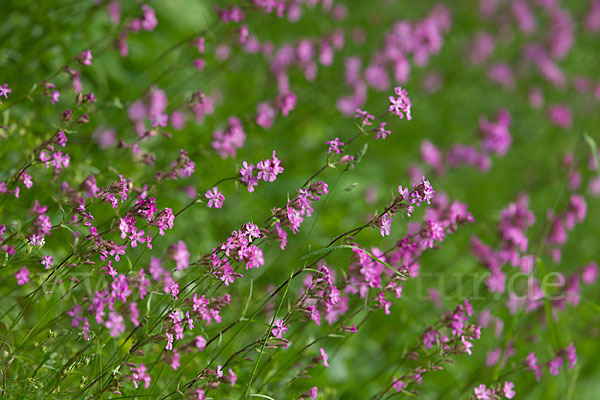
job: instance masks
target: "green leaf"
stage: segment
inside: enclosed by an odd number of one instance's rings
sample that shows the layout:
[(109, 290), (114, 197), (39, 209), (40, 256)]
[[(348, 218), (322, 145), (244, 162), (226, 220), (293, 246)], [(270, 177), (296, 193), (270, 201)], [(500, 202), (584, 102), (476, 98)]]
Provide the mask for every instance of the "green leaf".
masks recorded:
[(250, 394), (249, 397), (258, 397), (267, 399), (271, 400), (275, 400), (275, 399), (269, 396), (261, 394)]
[(359, 152), (356, 154), (355, 158), (354, 163), (359, 163), (362, 159), (366, 153), (368, 148), (368, 144), (366, 142), (361, 148)]
[(343, 190), (346, 192), (350, 192), (355, 189), (358, 185), (358, 183), (353, 183), (350, 185), (345, 189)]
[(242, 318), (245, 316), (248, 309), (253, 292), (253, 279), (251, 279), (250, 282), (250, 286), (248, 298), (246, 302), (246, 304), (242, 313)]
[(337, 245), (335, 246), (331, 246), (324, 248), (315, 250), (308, 253), (301, 257), (300, 260), (308, 259), (309, 258), (315, 255), (317, 255), (331, 252), (340, 249), (351, 249), (355, 248), (355, 246), (347, 245)]
[(361, 251), (366, 254), (372, 259), (377, 262), (383, 265), (400, 276), (406, 278), (408, 277), (384, 261), (378, 258), (366, 250), (356, 246), (350, 245), (337, 245), (335, 246), (330, 246), (325, 248), (312, 251), (301, 257), (301, 261), (302, 260), (306, 259), (314, 255), (329, 253), (339, 249), (352, 249)]
[(594, 139), (585, 133), (584, 132), (584, 137), (589, 146), (591, 150), (592, 154), (596, 167), (596, 171), (600, 176), (600, 161), (598, 155), (598, 148), (596, 143)]

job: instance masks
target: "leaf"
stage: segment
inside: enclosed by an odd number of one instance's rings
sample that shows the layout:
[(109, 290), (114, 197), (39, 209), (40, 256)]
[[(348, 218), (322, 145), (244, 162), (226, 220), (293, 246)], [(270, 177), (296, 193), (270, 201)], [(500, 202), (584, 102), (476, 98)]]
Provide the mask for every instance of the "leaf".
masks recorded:
[(246, 303), (245, 307), (242, 313), (242, 318), (245, 316), (248, 309), (253, 292), (253, 279), (251, 279), (250, 284), (249, 294)]
[(151, 309), (151, 305), (152, 295), (153, 294), (151, 291), (147, 297), (147, 307), (148, 313)]
[(384, 261), (378, 258), (366, 250), (356, 246), (350, 245), (337, 245), (335, 246), (330, 246), (325, 248), (312, 251), (301, 257), (301, 261), (302, 260), (306, 259), (314, 255), (332, 252), (339, 249), (350, 249), (357, 250), (361, 251), (366, 254), (372, 259), (377, 262), (383, 265), (400, 276), (406, 278), (408, 277)]
[(133, 265), (131, 260), (126, 254), (125, 257), (127, 261), (130, 273), (133, 269)]
[(113, 106), (120, 110), (124, 109), (124, 106), (120, 99), (117, 97), (113, 99)]
[(353, 183), (350, 185), (345, 189), (343, 190), (346, 192), (350, 192), (355, 189), (358, 185), (358, 183)]
[(269, 396), (261, 394), (250, 394), (249, 397), (258, 397), (267, 399), (271, 400), (275, 400), (275, 399)]
[(325, 248), (314, 250), (306, 254), (299, 259), (302, 260), (309, 258), (314, 255), (322, 254), (334, 251), (339, 249), (343, 249), (348, 248), (348, 249), (352, 249), (356, 246), (346, 245), (338, 245), (334, 246), (330, 246)]
[(366, 250), (359, 247), (354, 246), (350, 246), (353, 248), (362, 251), (375, 261), (383, 265), (387, 268), (399, 275), (405, 278), (409, 278), (407, 276), (403, 274), (387, 263), (380, 259), (376, 257), (372, 254)]
[(368, 144), (366, 143), (365, 143), (358, 152), (355, 157), (354, 163), (359, 163), (362, 159), (366, 153), (368, 148)]
[(598, 155), (598, 148), (596, 143), (594, 139), (585, 133), (584, 132), (584, 137), (590, 148), (592, 153), (596, 168), (596, 172), (600, 175), (600, 161)]

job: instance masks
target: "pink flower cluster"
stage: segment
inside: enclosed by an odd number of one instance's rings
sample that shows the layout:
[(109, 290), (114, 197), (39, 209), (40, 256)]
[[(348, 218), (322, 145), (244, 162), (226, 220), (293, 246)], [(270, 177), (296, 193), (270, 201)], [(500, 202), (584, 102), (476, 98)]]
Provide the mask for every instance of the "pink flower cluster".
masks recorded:
[[(276, 152), (273, 150), (272, 158), (259, 161), (256, 166), (243, 161), (242, 167), (240, 171), (241, 181), (248, 189), (249, 192), (253, 192), (259, 181), (262, 180), (265, 182), (272, 182), (276, 180), (277, 176), (284, 171), (280, 161), (276, 156)], [(258, 172), (256, 178), (253, 174), (256, 169)]]
[[(362, 107), (366, 101), (367, 85), (379, 91), (386, 91), (391, 87), (390, 71), (394, 81), (405, 85), (409, 78), (411, 70), (410, 58), (416, 65), (423, 66), (429, 62), (430, 58), (441, 50), (443, 42), (443, 35), (449, 31), (451, 24), (451, 16), (449, 11), (444, 5), (437, 5), (425, 19), (416, 22), (398, 21), (385, 35), (384, 46), (374, 51), (367, 65), (361, 73), (362, 65), (361, 58), (354, 56), (346, 57), (345, 62), (345, 82), (353, 92), (351, 95), (339, 98), (337, 102), (337, 109), (348, 116), (357, 108)], [(405, 99), (404, 94), (400, 88), (396, 93), (398, 97), (391, 99), (390, 110), (399, 115), (406, 115), (410, 120), (410, 102)]]
[(243, 276), (235, 272), (231, 262), (245, 263), (245, 270), (259, 267), (264, 265), (264, 258), (263, 251), (256, 245), (252, 243), (254, 240), (266, 237), (254, 223), (250, 222), (243, 226), (240, 230), (233, 232), (231, 236), (208, 255), (204, 257), (203, 263), (210, 267), (213, 275), (224, 282), (227, 287), (238, 278)]
[(514, 390), (514, 383), (506, 380), (503, 384), (499, 384), (495, 387), (488, 388), (483, 384), (479, 385), (478, 387), (474, 388), (473, 398), (477, 400), (489, 400), (506, 398), (507, 399), (511, 399), (515, 397), (516, 393)]
[[(568, 363), (568, 368), (573, 369), (577, 361), (576, 351), (573, 343), (569, 343), (568, 347), (557, 352), (554, 358), (550, 359), (546, 364), (548, 368), (549, 373), (554, 376), (558, 375), (560, 369), (565, 361)], [(523, 361), (523, 363), (535, 376), (538, 382), (542, 376), (542, 368), (539, 364), (538, 359), (533, 352), (530, 352)]]
[(490, 169), (491, 165), (490, 155), (495, 154), (503, 157), (509, 149), (512, 143), (512, 139), (508, 129), (511, 123), (510, 115), (506, 109), (500, 109), (497, 113), (495, 122), (482, 117), (479, 122), (479, 130), (481, 138), (480, 144), (481, 150), (473, 146), (458, 144), (454, 145), (444, 153), (437, 148), (434, 144), (427, 140), (423, 141), (421, 145), (421, 156), (424, 162), (430, 167), (439, 175), (443, 175), (447, 168), (456, 168), (462, 165), (468, 165), (476, 167), (481, 171), (486, 171)]
[(215, 151), (223, 158), (232, 157), (236, 157), (236, 150), (242, 147), (244, 144), (246, 137), (241, 121), (235, 117), (230, 117), (228, 121), (228, 125), (225, 129), (214, 132), (212, 146)]
[(302, 188), (298, 189), (298, 194), (296, 198), (288, 201), (286, 208), (285, 214), (281, 214), (279, 220), (284, 226), (289, 224), (293, 233), (297, 233), (305, 217), (310, 217), (313, 211), (312, 204), (313, 201), (318, 201), (320, 197), (328, 193), (328, 186), (323, 182), (312, 183), (307, 189)]
[(264, 102), (257, 105), (257, 114), (255, 118), (256, 123), (263, 128), (268, 129), (272, 126), (278, 110), (285, 116), (286, 116), (295, 108), (297, 99), (294, 93), (289, 92), (280, 95), (275, 99), (274, 104)]
[(500, 241), (499, 250), (495, 251), (490, 247), (481, 242), (479, 238), (473, 237), (471, 242), (472, 250), (478, 260), (488, 268), (491, 274), (486, 281), (489, 291), (503, 293), (505, 289), (506, 274), (501, 269), (508, 263), (514, 267), (519, 267), (526, 275), (532, 271), (534, 260), (533, 256), (527, 254), (528, 246), (527, 230), (535, 221), (535, 216), (528, 207), (528, 196), (520, 195), (516, 203), (511, 203), (506, 209), (502, 210), (500, 217), (499, 230)]

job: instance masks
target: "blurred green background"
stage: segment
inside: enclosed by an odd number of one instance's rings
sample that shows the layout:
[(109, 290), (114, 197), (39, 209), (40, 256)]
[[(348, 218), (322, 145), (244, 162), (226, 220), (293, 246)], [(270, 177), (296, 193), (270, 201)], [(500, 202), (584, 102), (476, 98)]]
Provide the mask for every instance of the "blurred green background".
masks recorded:
[[(217, 180), (234, 175), (243, 160), (255, 163), (276, 151), (286, 170), (274, 183), (259, 185), (254, 194), (228, 181), (221, 186), (227, 200), (221, 210), (196, 207), (176, 222), (173, 232), (154, 241), (154, 250), (132, 249), (130, 259), (145, 267), (151, 255), (161, 257), (171, 243), (183, 238), (193, 257), (204, 254), (250, 219), (259, 223), (287, 201), (310, 175), (326, 162), (326, 141), (338, 136), (343, 142), (357, 132), (352, 119), (336, 110), (336, 99), (350, 93), (344, 82), (343, 57), (357, 55), (367, 65), (373, 52), (382, 46), (385, 33), (396, 21), (422, 19), (438, 1), (344, 1), (350, 16), (339, 22), (323, 15), (320, 9), (307, 10), (297, 23), (247, 10), (245, 22), (251, 34), (278, 47), (302, 38), (316, 39), (341, 27), (346, 33), (345, 44), (329, 67), (319, 65), (316, 79), (310, 83), (294, 68), (289, 81), (299, 103), (288, 117), (278, 116), (269, 131), (250, 123), (245, 129), (248, 138), (235, 159), (221, 159), (211, 148), (212, 132), (223, 127), (228, 117), (252, 118), (258, 103), (271, 100), (279, 93), (267, 62), (260, 54), (250, 55), (233, 46), (228, 60), (218, 61), (213, 54), (217, 45), (231, 43), (237, 36), (233, 25), (218, 24), (212, 8), (235, 2), (177, 0), (148, 2), (156, 11), (158, 25), (154, 31), (128, 35), (129, 56), (122, 58), (112, 44), (124, 24), (111, 25), (105, 4), (88, 1), (49, 1), (3, 0), (0, 28), (0, 84), (7, 82), (14, 92), (0, 109), (1, 124), (9, 127), (7, 137), (0, 138), (1, 181), (12, 175), (34, 149), (60, 126), (60, 112), (76, 106), (68, 75), (55, 72), (86, 48), (93, 50), (93, 66), (81, 68), (84, 93), (93, 92), (99, 101), (88, 109), (91, 122), (71, 130), (67, 149), (73, 165), (57, 177), (41, 167), (32, 170), (36, 191), (24, 191), (20, 203), (10, 199), (0, 207), (0, 222), (23, 221), (34, 198), (51, 207), (54, 219), (60, 220), (60, 197), (52, 189), (63, 180), (76, 185), (92, 172), (103, 187), (122, 174), (139, 186), (152, 186), (155, 172), (166, 169), (184, 148), (196, 164), (196, 173), (186, 181), (164, 181), (155, 195), (160, 208), (180, 209), (191, 200), (180, 188), (189, 184), (202, 194)], [(452, 13), (452, 25), (441, 50), (425, 67), (413, 65), (407, 87), (413, 103), (413, 121), (397, 120), (388, 125), (393, 134), (384, 141), (360, 137), (347, 152), (352, 155), (368, 142), (368, 150), (362, 162), (350, 173), (328, 168), (320, 178), (329, 184), (330, 194), (315, 205), (316, 214), (305, 222), (299, 234), (290, 237), (288, 250), (282, 253), (276, 245), (265, 248), (265, 267), (249, 271), (228, 290), (235, 300), (223, 313), (222, 327), (234, 320), (244, 307), (252, 283), (254, 304), (270, 286), (282, 283), (299, 265), (299, 258), (310, 249), (322, 248), (340, 233), (356, 227), (386, 206), (398, 186), (410, 184), (408, 166), (421, 166), (436, 191), (467, 204), (476, 221), (447, 238), (441, 247), (422, 256), (423, 276), (405, 283), (403, 299), (393, 301), (392, 314), (374, 311), (354, 336), (327, 339), (307, 352), (315, 356), (320, 345), (329, 352), (331, 367), (311, 370), (311, 379), (285, 383), (294, 372), (285, 370), (295, 352), (279, 350), (272, 366), (273, 378), (262, 387), (264, 375), (254, 386), (275, 399), (291, 398), (316, 385), (324, 398), (366, 399), (385, 386), (396, 369), (394, 364), (425, 328), (439, 319), (440, 310), (423, 296), (429, 286), (447, 290), (443, 308), (450, 309), (477, 289), (481, 296), (472, 302), (477, 312), (487, 308), (509, 325), (511, 318), (504, 304), (509, 296), (489, 294), (483, 283), (474, 286), (472, 277), (485, 271), (468, 251), (473, 234), (494, 247), (497, 242), (498, 213), (521, 193), (527, 193), (537, 222), (529, 232), (531, 248), (535, 248), (544, 232), (548, 209), (563, 209), (570, 195), (564, 191), (567, 171), (561, 160), (567, 151), (576, 153), (585, 184), (595, 174), (586, 167), (590, 151), (582, 136), (584, 132), (598, 140), (598, 102), (569, 86), (563, 90), (553, 88), (521, 60), (525, 38), (515, 31), (498, 44), (490, 60), (520, 64), (516, 89), (508, 90), (488, 80), (485, 66), (472, 66), (466, 58), (475, 33), (481, 30), (500, 35), (494, 22), (480, 19), (477, 1), (442, 2)], [(600, 391), (598, 286), (583, 286), (580, 306), (556, 313), (562, 339), (575, 342), (579, 359), (575, 370), (536, 383), (531, 372), (511, 375), (520, 399), (595, 399)], [(157, 135), (139, 146), (157, 156), (154, 168), (135, 161), (129, 148), (100, 150), (92, 135), (100, 127), (115, 129), (117, 138), (131, 144), (137, 136), (126, 108), (154, 85), (167, 92), (169, 112), (184, 107), (190, 95), (199, 90), (222, 99), (202, 124), (190, 120), (182, 130), (166, 129), (173, 138)], [(488, 174), (466, 166), (436, 177), (420, 160), (420, 144), (425, 139), (446, 150), (456, 143), (476, 143), (479, 117), (491, 118), (501, 106), (510, 110), (513, 145), (505, 157), (496, 157)], [(475, 343), (472, 357), (461, 356), (443, 371), (427, 375), (418, 389), (423, 399), (469, 398), (475, 385), (491, 382), (492, 368), (485, 366), (486, 352), (504, 343), (488, 328)], [(570, 274), (599, 254), (598, 199), (586, 194), (589, 216), (570, 233), (560, 264), (543, 255), (547, 270)], [(561, 65), (569, 81), (580, 74), (599, 81), (598, 36), (584, 32), (580, 24), (588, 2), (565, 2), (576, 24), (576, 44)], [(53, 375), (50, 369), (33, 374), (46, 352), (26, 346), (9, 371), (7, 396), (33, 399), (36, 385), (43, 387)], [(503, 371), (509, 370), (533, 350), (544, 360), (553, 355), (542, 311), (521, 317), (516, 325), (516, 352)], [(162, 365), (146, 395), (166, 394), (193, 378), (205, 364), (208, 351), (192, 357), (183, 355), (183, 367), (176, 373)], [(550, 123), (545, 108), (533, 109), (528, 102), (528, 90), (535, 85), (543, 89), (547, 105), (565, 103), (574, 111), (574, 127), (565, 130)], [(85, 344), (68, 332), (70, 321), (63, 317), (54, 328), (64, 348), (50, 347), (65, 354), (55, 355), (46, 364), (58, 369)], [(40, 302), (21, 322), (23, 333), (38, 321), (48, 321), (74, 306), (72, 302), (56, 303), (58, 296)], [(390, 248), (406, 231), (408, 219), (396, 217), (390, 238), (382, 239), (376, 230), (363, 231), (356, 240), (363, 247)], [(328, 330), (303, 321), (292, 322), (287, 336), (296, 350)], [(34, 83), (50, 78), (63, 93), (58, 108), (40, 95), (27, 97)], [(65, 229), (49, 237), (47, 247), (57, 259), (68, 255), (70, 235)], [(389, 93), (369, 89), (365, 108), (377, 116), (387, 108)], [(198, 52), (186, 42), (201, 33), (206, 37), (206, 67), (201, 73), (192, 64)], [(226, 355), (264, 333), (264, 325), (249, 325)], [(230, 395), (238, 397), (252, 371), (253, 361), (235, 366), (241, 386)], [(349, 262), (350, 252), (340, 251), (326, 259), (340, 275)], [(75, 388), (83, 375), (95, 372), (80, 363), (62, 386)], [(121, 2), (122, 21), (139, 15), (139, 2)], [(0, 294), (20, 298), (23, 293), (7, 277), (0, 285)], [(430, 93), (422, 88), (424, 80), (433, 73), (443, 80), (440, 90)], [(109, 359), (115, 347), (109, 345), (94, 356), (102, 363)], [(365, 43), (353, 43), (350, 33), (358, 27), (365, 32)], [(105, 207), (96, 217), (107, 222), (115, 213)], [(22, 263), (3, 266), (5, 276), (13, 275)], [(466, 282), (456, 298), (456, 273)], [(374, 206), (365, 200), (368, 190), (377, 193)], [(206, 327), (208, 338), (220, 330), (219, 326)], [(300, 280), (291, 285), (290, 293), (299, 293)], [(4, 314), (11, 304), (3, 303), (0, 310)], [(4, 109), (18, 98), (19, 104)], [(35, 262), (24, 255), (23, 263)], [(350, 323), (360, 323), (362, 314)]]

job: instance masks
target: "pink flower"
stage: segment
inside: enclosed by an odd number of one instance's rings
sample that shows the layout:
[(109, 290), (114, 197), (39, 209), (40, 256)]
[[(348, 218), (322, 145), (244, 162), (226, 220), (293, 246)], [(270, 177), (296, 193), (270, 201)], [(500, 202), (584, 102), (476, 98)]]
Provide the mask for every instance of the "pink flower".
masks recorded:
[(388, 110), (402, 119), (406, 115), (407, 120), (411, 120), (411, 101), (408, 95), (406, 90), (399, 86), (394, 89), (397, 97), (389, 96), (390, 105)]
[(386, 214), (380, 218), (379, 223), (380, 233), (382, 237), (389, 236), (390, 234), (391, 229), (392, 217)]
[(264, 257), (263, 252), (258, 246), (252, 245), (244, 250), (242, 254), (244, 259), (246, 259), (246, 269), (258, 268), (264, 264)]
[(273, 336), (274, 336), (279, 339), (282, 339), (282, 336), (287, 330), (288, 329), (283, 320), (279, 319), (275, 319), (273, 326), (272, 332)]
[(129, 304), (130, 319), (135, 326), (139, 326), (139, 311), (137, 307), (137, 303), (133, 302)]
[(399, 380), (395, 378), (394, 380), (393, 387), (396, 391), (397, 392), (402, 392), (403, 390), (406, 385), (406, 383), (401, 380)]
[(275, 225), (276, 228), (276, 232), (280, 240), (280, 246), (281, 250), (285, 250), (285, 248), (287, 244), (287, 231), (284, 230), (279, 223), (280, 222), (276, 222)]
[(203, 336), (199, 335), (200, 336), (196, 336), (195, 341), (195, 345), (198, 350), (201, 351), (206, 347), (207, 342), (205, 338)]
[(295, 94), (290, 92), (291, 93), (282, 94), (276, 98), (276, 104), (280, 111), (281, 111), (282, 115), (286, 116), (295, 108), (296, 104), (296, 98)]
[(500, 155), (504, 155), (509, 149), (512, 143), (512, 139), (508, 128), (511, 122), (511, 118), (509, 113), (506, 109), (502, 109), (497, 113), (496, 122), (490, 121), (482, 117), (479, 122), (479, 131), (483, 134), (482, 145), (482, 149), (486, 152)]
[(276, 180), (277, 175), (282, 173), (285, 170), (280, 166), (280, 160), (276, 157), (276, 153), (274, 149), (273, 153), (272, 158), (261, 161), (257, 163), (258, 175), (258, 180), (262, 179), (266, 182), (272, 182)]
[(204, 68), (206, 64), (206, 62), (204, 59), (200, 58), (199, 58), (195, 60), (194, 59), (193, 65), (199, 70), (197, 71), (202, 71)]
[(167, 340), (167, 344), (165, 345), (165, 349), (168, 350), (172, 350), (173, 348), (173, 343), (174, 337), (172, 333), (167, 332), (166, 335)]
[(328, 358), (328, 356), (323, 348), (320, 348), (320, 352), (322, 361), (324, 366), (327, 367), (329, 367)]
[(491, 400), (491, 390), (487, 389), (486, 389), (486, 385), (482, 384), (480, 385), (474, 389), (474, 394), (476, 399), (481, 400)]
[(5, 82), (1, 87), (0, 85), (0, 96), (4, 96), (6, 100), (7, 99), (7, 95), (11, 93), (12, 91), (7, 85)]
[(548, 365), (550, 375), (556, 376), (560, 374), (559, 373), (560, 368), (563, 364), (563, 360), (561, 357), (557, 357), (551, 360), (550, 361)]
[(176, 300), (178, 299), (179, 289), (179, 284), (175, 282), (172, 282), (170, 286), (170, 292), (171, 294), (174, 298)]
[(152, 127), (166, 127), (168, 123), (168, 118), (170, 117), (166, 114), (161, 113), (157, 113), (150, 116), (149, 119), (151, 123)]
[(228, 369), (229, 375), (224, 377), (224, 379), (225, 381), (230, 383), (232, 387), (233, 386), (234, 386), (236, 382), (238, 377), (237, 376), (231, 368)]
[(175, 348), (173, 351), (173, 355), (172, 355), (170, 364), (173, 369), (173, 370), (177, 370), (180, 366), (180, 357), (179, 353)]
[[(237, 149), (242, 147), (245, 141), (246, 137), (241, 121), (237, 118), (231, 116), (228, 121), (228, 127), (224, 130), (219, 130), (214, 133), (212, 145), (213, 149), (217, 151), (222, 158), (226, 158), (228, 156), (235, 157)], [(208, 100), (208, 98), (202, 100), (205, 104)], [(203, 106), (207, 108), (207, 105)]]
[(375, 117), (367, 112), (367, 111), (359, 109), (356, 109), (354, 118), (357, 119), (361, 119), (361, 125), (363, 126), (367, 126), (371, 125)]
[(582, 281), (586, 284), (590, 284), (594, 283), (597, 277), (598, 273), (598, 268), (596, 263), (594, 262), (593, 262), (584, 267), (581, 276), (582, 274)]
[(339, 147), (344, 145), (344, 143), (340, 141), (340, 139), (336, 137), (335, 139), (331, 141), (327, 141), (326, 144), (329, 145), (328, 154), (331, 154), (334, 150), (336, 154), (340, 154), (341, 151), (340, 151)]
[(32, 177), (28, 174), (26, 170), (22, 172), (21, 178), (26, 188), (29, 189), (33, 186), (33, 182)]
[(109, 253), (110, 256), (114, 256), (115, 261), (120, 261), (120, 255), (125, 255), (126, 249), (127, 248), (126, 244), (125, 244), (121, 246), (115, 245), (114, 247)]
[(568, 367), (569, 369), (573, 369), (577, 361), (577, 357), (575, 348), (573, 343), (570, 343), (568, 347), (564, 350), (563, 349), (562, 353), (565, 354), (568, 362)]
[(116, 337), (125, 331), (125, 326), (123, 322), (124, 321), (123, 316), (115, 312), (111, 312), (107, 320), (104, 325), (110, 330), (111, 336)]
[(129, 240), (130, 238), (131, 243), (131, 247), (133, 248), (137, 247), (138, 242), (142, 244), (146, 242), (146, 238), (144, 236), (144, 230), (142, 230), (138, 231), (136, 227), (133, 227), (130, 233)]
[(376, 134), (375, 139), (379, 139), (381, 136), (381, 139), (385, 139), (387, 135), (391, 135), (391, 131), (385, 129), (386, 123), (387, 122), (381, 122), (379, 128), (374, 129), (371, 131), (376, 132)]
[(470, 355), (472, 355), (472, 353), (471, 349), (473, 346), (473, 344), (466, 340), (467, 339), (463, 336), (461, 336), (461, 340), (465, 348), (465, 352)]
[(203, 37), (199, 37), (196, 42), (196, 45), (199, 53), (204, 53), (205, 49), (205, 38)]
[(209, 190), (205, 193), (205, 197), (209, 200), (207, 204), (209, 208), (215, 207), (220, 209), (222, 206), (225, 199), (224, 194), (223, 196), (222, 192), (218, 191), (216, 187), (213, 187), (212, 190), (213, 191)]
[(563, 128), (570, 128), (572, 125), (572, 117), (571, 110), (567, 106), (561, 105), (557, 105), (550, 108), (548, 112), (548, 116), (553, 123)]
[(509, 381), (505, 381), (503, 387), (504, 396), (508, 399), (512, 399), (516, 394), (516, 392), (514, 390), (514, 383), (513, 383)]
[(254, 192), (254, 187), (258, 185), (258, 180), (253, 174), (254, 169), (255, 171), (255, 167), (253, 164), (249, 164), (245, 161), (243, 161), (242, 168), (240, 169), (241, 181), (243, 183), (247, 186), (249, 192)]
[(28, 270), (24, 265), (15, 275), (15, 277), (19, 286), (29, 283), (30, 279), (30, 274)]
[(536, 379), (536, 381), (539, 381), (542, 375), (542, 371), (540, 366), (537, 364), (538, 362), (537, 358), (533, 352), (531, 352), (524, 361), (523, 363), (527, 366), (530, 371), (534, 372)]
[(260, 103), (257, 107), (256, 123), (263, 128), (266, 129), (270, 128), (273, 124), (274, 119), (276, 115), (276, 110), (272, 106), (267, 103)]
[(142, 18), (140, 22), (141, 24), (141, 28), (142, 28), (147, 31), (153, 31), (157, 24), (157, 21), (154, 10), (151, 7), (147, 5), (142, 5), (143, 14)]
[(108, 12), (112, 23), (114, 24), (112, 25), (118, 25), (120, 21), (120, 7), (118, 2), (117, 1), (113, 1), (108, 5), (107, 10)]
[(49, 255), (44, 255), (46, 256), (43, 256), (40, 263), (46, 268), (44, 269), (50, 269), (50, 267), (54, 265), (54, 259), (53, 257)]
[(168, 252), (172, 255), (173, 259), (176, 263), (176, 267), (178, 271), (185, 269), (189, 267), (189, 262), (190, 254), (184, 241), (180, 240), (175, 244), (171, 245)]
[(133, 383), (136, 388), (138, 388), (138, 382), (144, 381), (144, 387), (147, 388), (150, 386), (151, 378), (147, 371), (147, 370), (146, 366), (142, 363), (137, 367), (132, 368), (132, 377)]
[(314, 387), (312, 387), (310, 391), (310, 395), (312, 399), (316, 399), (318, 395), (318, 389), (315, 385)]
[(80, 54), (80, 61), (83, 65), (87, 65), (88, 66), (92, 64), (92, 57), (91, 50), (89, 49)]

